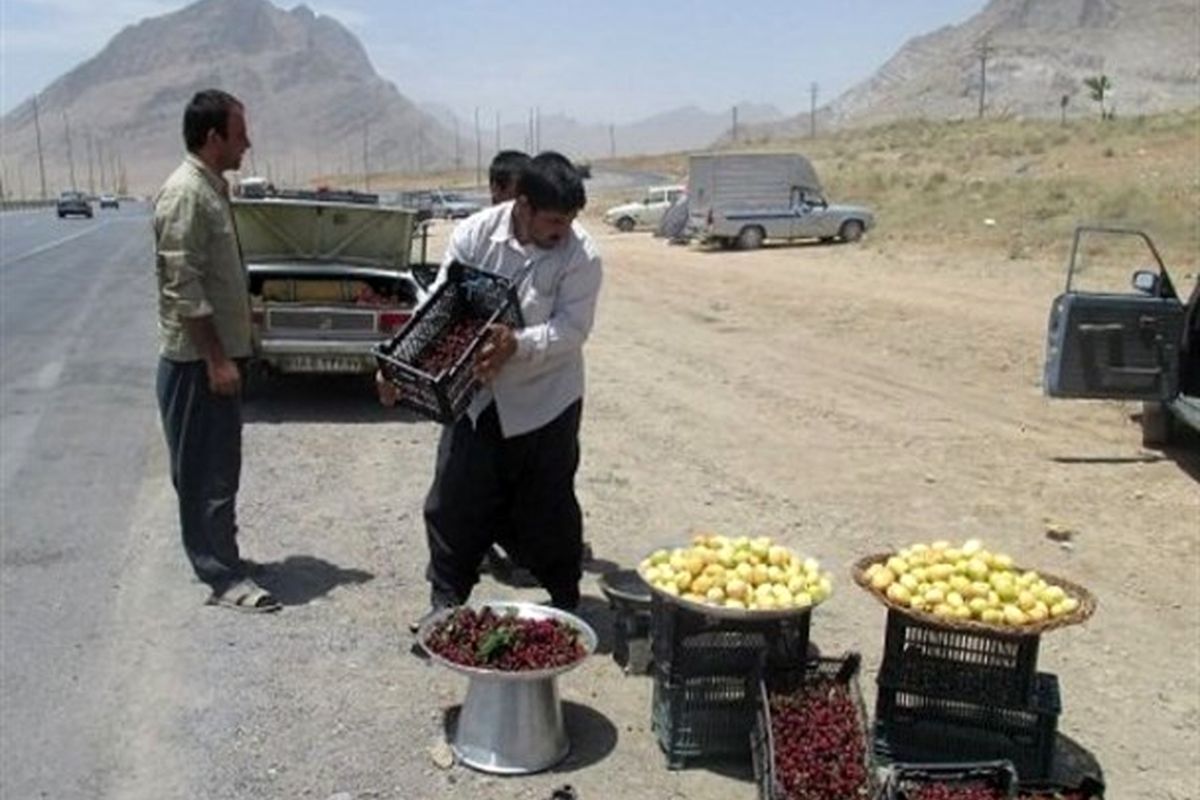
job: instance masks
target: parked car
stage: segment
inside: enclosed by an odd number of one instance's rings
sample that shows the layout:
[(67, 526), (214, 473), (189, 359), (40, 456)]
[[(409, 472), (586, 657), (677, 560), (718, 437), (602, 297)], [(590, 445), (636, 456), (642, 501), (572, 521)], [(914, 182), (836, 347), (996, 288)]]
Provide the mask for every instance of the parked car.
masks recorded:
[(813, 167), (806, 157), (797, 153), (707, 153), (689, 157), (688, 205), (689, 209), (688, 231), (693, 239), (728, 247), (751, 249), (761, 246), (766, 239), (808, 239), (858, 241), (875, 223), (874, 213), (863, 206), (831, 204), (827, 201)]
[(433, 190), (430, 194), (430, 209), (433, 216), (448, 219), (459, 219), (467, 217), (481, 210), (484, 206), (482, 202), (472, 199), (461, 193), (438, 190)]
[(94, 215), (90, 202), (82, 192), (74, 190), (68, 190), (61, 193), (56, 204), (57, 216), (61, 219), (73, 214), (90, 218)]
[(641, 227), (657, 228), (666, 212), (674, 202), (685, 190), (684, 186), (651, 186), (642, 200), (623, 204), (608, 209), (604, 214), (605, 221), (623, 232), (629, 232)]
[(373, 204), (285, 198), (242, 199), (232, 204), (249, 276), (257, 374), (264, 370), (285, 373), (372, 373), (377, 365), (370, 348), (394, 334), (409, 318), (425, 290), (412, 278), (410, 262), (414, 216), (410, 210)]
[[(1059, 398), (1108, 399), (1142, 401), (1141, 425), (1143, 445), (1156, 447), (1172, 443), (1187, 429), (1200, 433), (1200, 276), (1188, 294), (1187, 288), (1177, 289), (1149, 236), (1140, 230), (1081, 225), (1075, 232), (1064, 292), (1053, 301), (1048, 324), (1044, 390), (1048, 396)], [(1130, 293), (1082, 291), (1072, 285), (1080, 270), (1081, 240), (1086, 236), (1140, 237), (1153, 259), (1153, 265), (1133, 272)]]
[(100, 194), (98, 202), (100, 209), (104, 209), (108, 208), (115, 209), (119, 209), (119, 200), (115, 195), (109, 194)]

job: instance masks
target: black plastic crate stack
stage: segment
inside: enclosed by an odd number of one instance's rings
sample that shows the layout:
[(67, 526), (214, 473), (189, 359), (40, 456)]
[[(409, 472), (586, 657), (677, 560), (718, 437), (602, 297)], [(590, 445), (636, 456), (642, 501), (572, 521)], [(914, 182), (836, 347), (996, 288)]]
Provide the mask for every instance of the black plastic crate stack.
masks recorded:
[(652, 662), (650, 641), (651, 633), (651, 590), (635, 570), (620, 570), (600, 576), (599, 585), (609, 602), (609, 606), (613, 613), (613, 658), (626, 674), (643, 675), (650, 673)]
[[(775, 739), (771, 713), (771, 695), (778, 693), (792, 693), (804, 685), (819, 681), (835, 681), (847, 685), (857, 714), (856, 725), (863, 742), (865, 782), (861, 794), (843, 797), (838, 800), (875, 800), (877, 783), (871, 762), (870, 736), (867, 715), (858, 679), (862, 657), (857, 653), (850, 653), (840, 658), (817, 658), (808, 661), (803, 668), (763, 674), (758, 683), (758, 697), (754, 726), (751, 732), (751, 747), (755, 779), (759, 800), (785, 800), (791, 796), (780, 779), (776, 757), (778, 744)], [(835, 767), (845, 766), (836, 762), (830, 762)]]
[(1046, 778), (1052, 767), (1058, 719), (1062, 707), (1058, 681), (1055, 675), (1036, 672), (1039, 637), (997, 635), (926, 624), (893, 610), (889, 612), (883, 662), (877, 680), (875, 747), (877, 756), (886, 761), (939, 763), (1010, 759), (1023, 780)]
[[(455, 262), (447, 268), (447, 278), (421, 306), (398, 333), (375, 349), (376, 359), (383, 376), (398, 387), (400, 404), (434, 421), (448, 423), (457, 419), (468, 407), (479, 385), (473, 373), (475, 355), (483, 342), (487, 324), (504, 323), (516, 329), (524, 326), (516, 293), (506, 278)], [(472, 340), (452, 365), (438, 374), (430, 374), (417, 366), (428, 351), (454, 325), (465, 318), (477, 322)]]
[(651, 632), (654, 667), (652, 726), (670, 769), (680, 769), (698, 760), (750, 758), (749, 736), (758, 703), (757, 676), (764, 667), (769, 671), (794, 669), (806, 662), (809, 643), (810, 612), (780, 618), (760, 620), (711, 616), (670, 603), (655, 594), (651, 607)]

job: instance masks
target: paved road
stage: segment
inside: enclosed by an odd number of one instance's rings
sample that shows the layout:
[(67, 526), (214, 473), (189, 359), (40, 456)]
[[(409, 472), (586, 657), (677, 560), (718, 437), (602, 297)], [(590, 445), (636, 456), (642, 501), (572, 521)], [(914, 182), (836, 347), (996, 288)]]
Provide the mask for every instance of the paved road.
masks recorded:
[(101, 786), (96, 782), (111, 757), (105, 719), (102, 670), (128, 543), (122, 540), (145, 467), (149, 442), (157, 438), (153, 404), (154, 326), (149, 223), (144, 207), (101, 212), (93, 220), (58, 220), (51, 209), (4, 213), (0, 220), (0, 482), (3, 532), (0, 583), (2, 594), (0, 784), (4, 798), (85, 796)]

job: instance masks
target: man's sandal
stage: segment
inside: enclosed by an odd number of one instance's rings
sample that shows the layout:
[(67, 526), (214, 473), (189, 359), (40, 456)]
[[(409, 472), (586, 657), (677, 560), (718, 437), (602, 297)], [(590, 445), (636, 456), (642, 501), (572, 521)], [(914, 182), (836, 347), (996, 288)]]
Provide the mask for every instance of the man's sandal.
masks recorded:
[(207, 600), (205, 604), (223, 606), (244, 612), (265, 613), (278, 611), (283, 607), (275, 597), (249, 579), (246, 579), (233, 584), (220, 594), (214, 592)]

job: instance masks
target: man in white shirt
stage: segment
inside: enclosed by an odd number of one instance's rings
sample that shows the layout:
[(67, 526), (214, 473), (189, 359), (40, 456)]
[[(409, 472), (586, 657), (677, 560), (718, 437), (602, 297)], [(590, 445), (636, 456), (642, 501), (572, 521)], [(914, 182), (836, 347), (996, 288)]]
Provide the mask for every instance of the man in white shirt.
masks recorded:
[[(578, 434), (584, 388), (583, 345), (591, 331), (602, 277), (601, 260), (589, 235), (574, 219), (587, 202), (583, 184), (573, 164), (559, 153), (545, 152), (532, 159), (519, 176), (516, 199), (480, 211), (455, 228), (442, 267), (456, 261), (508, 277), (515, 286), (525, 324), (520, 330), (494, 324), (474, 366), (484, 385), (462, 418), (444, 429), (439, 444), (434, 479), (424, 506), (430, 561), (427, 569), (433, 608), (464, 603), (478, 579), (478, 566), (492, 544), (502, 535), (519, 562), (527, 566), (558, 607), (569, 609), (578, 606), (583, 519), (573, 487), (579, 456)], [(395, 387), (384, 381), (379, 384), (381, 402), (395, 403)]]

